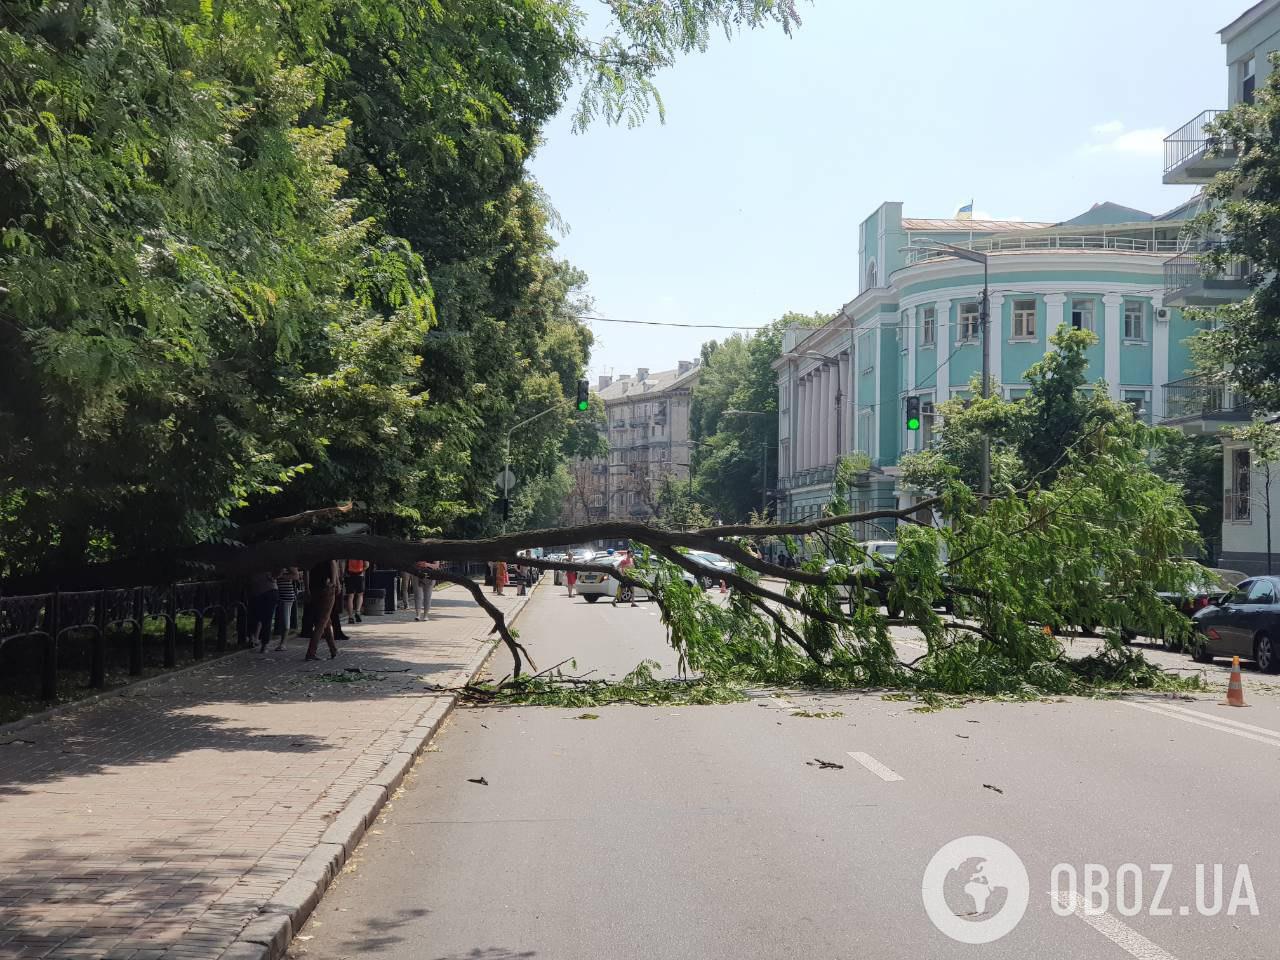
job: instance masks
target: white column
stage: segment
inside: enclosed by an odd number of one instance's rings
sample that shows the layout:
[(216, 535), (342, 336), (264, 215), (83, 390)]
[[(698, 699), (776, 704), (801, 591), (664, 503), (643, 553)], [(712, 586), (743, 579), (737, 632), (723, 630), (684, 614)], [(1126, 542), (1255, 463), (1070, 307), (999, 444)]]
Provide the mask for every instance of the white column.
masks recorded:
[(1003, 323), (1003, 303), (1005, 298), (1004, 294), (994, 293), (989, 295), (989, 332), (991, 337), (990, 356), (990, 374), (993, 382), (992, 391), (993, 395), (1003, 396), (1002, 386), (1003, 382), (1002, 365), (1002, 348), (1005, 338)]
[(1110, 397), (1115, 400), (1120, 399), (1120, 347), (1123, 297), (1116, 293), (1108, 293), (1103, 297), (1104, 309), (1104, 328), (1103, 335), (1104, 357), (1104, 378), (1107, 382)]
[(806, 470), (816, 466), (818, 452), (817, 448), (818, 428), (816, 415), (817, 383), (815, 378), (811, 372), (806, 378)]
[(840, 354), (837, 367), (839, 402), (837, 456), (848, 453), (853, 449), (850, 441), (851, 431), (851, 381), (850, 372), (852, 368), (849, 353), (845, 352)]
[(817, 452), (815, 466), (823, 466), (827, 461), (827, 437), (828, 431), (827, 404), (828, 382), (827, 369), (825, 365), (817, 368), (814, 373), (816, 388), (815, 412)]
[(806, 405), (807, 401), (807, 384), (803, 378), (797, 377), (797, 400), (795, 412), (793, 416), (793, 448), (795, 452), (795, 467), (797, 471), (805, 469), (807, 452), (806, 441), (806, 434), (808, 426)]
[(825, 366), (828, 380), (827, 403), (828, 429), (827, 433), (828, 441), (828, 452), (827, 463), (834, 463), (836, 459), (838, 443), (837, 426), (836, 397), (839, 391), (839, 367), (837, 361)]
[(1045, 328), (1046, 350), (1053, 350), (1051, 339), (1057, 332), (1059, 327), (1067, 322), (1064, 307), (1067, 297), (1062, 294), (1047, 294), (1044, 298), (1046, 307)]
[(1161, 320), (1157, 315), (1163, 306), (1163, 296), (1159, 294), (1152, 297), (1152, 366), (1151, 423), (1156, 424), (1162, 421), (1166, 416), (1163, 386), (1169, 381), (1169, 323), (1167, 319)]
[(951, 300), (940, 300), (935, 303), (937, 329), (935, 339), (937, 345), (936, 352), (939, 358), (939, 364), (935, 380), (935, 404), (949, 399), (950, 382), (949, 375), (949, 364), (952, 348), (950, 333), (950, 318)]
[(875, 334), (873, 341), (875, 354), (874, 359), (874, 402), (872, 425), (872, 436), (868, 444), (873, 462), (878, 463), (880, 447), (880, 430), (881, 418), (884, 412), (884, 402), (881, 388), (882, 384), (882, 340), (883, 328), (877, 319)]
[(906, 389), (913, 392), (918, 386), (916, 382), (917, 358), (917, 343), (919, 339), (919, 332), (916, 325), (916, 319), (919, 314), (919, 306), (908, 310), (908, 324), (903, 334), (907, 339), (907, 356)]

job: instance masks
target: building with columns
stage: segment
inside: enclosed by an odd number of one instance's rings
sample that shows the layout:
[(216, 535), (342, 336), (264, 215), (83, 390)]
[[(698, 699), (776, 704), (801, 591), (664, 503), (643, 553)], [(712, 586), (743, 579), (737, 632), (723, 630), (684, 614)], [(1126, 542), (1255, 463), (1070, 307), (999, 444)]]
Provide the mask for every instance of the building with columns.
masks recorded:
[[(1005, 397), (1015, 398), (1028, 389), (1023, 373), (1049, 349), (1048, 337), (1063, 325), (1095, 331), (1099, 341), (1089, 352), (1089, 380), (1104, 381), (1112, 397), (1134, 404), (1151, 421), (1165, 418), (1165, 399), (1161, 386), (1184, 375), (1192, 365), (1186, 340), (1194, 329), (1177, 308), (1165, 304), (1164, 263), (1177, 251), (1190, 204), (1158, 216), (1112, 203), (1102, 203), (1063, 223), (905, 218), (899, 202), (884, 203), (859, 225), (859, 293), (823, 328), (790, 331), (784, 339), (784, 354), (776, 363), (779, 391), (779, 519), (816, 516), (831, 499), (834, 465), (843, 454), (864, 453), (872, 465), (855, 497), (856, 508), (905, 505), (913, 494), (900, 488), (897, 463), (903, 454), (927, 446), (941, 425), (932, 413), (943, 400), (968, 394), (981, 366), (979, 306), (983, 280), (982, 265), (928, 246), (936, 240), (978, 251), (988, 256), (991, 312), (991, 371)], [(923, 416), (920, 431), (906, 430), (905, 400), (919, 397)], [(865, 530), (868, 537), (889, 531)]]

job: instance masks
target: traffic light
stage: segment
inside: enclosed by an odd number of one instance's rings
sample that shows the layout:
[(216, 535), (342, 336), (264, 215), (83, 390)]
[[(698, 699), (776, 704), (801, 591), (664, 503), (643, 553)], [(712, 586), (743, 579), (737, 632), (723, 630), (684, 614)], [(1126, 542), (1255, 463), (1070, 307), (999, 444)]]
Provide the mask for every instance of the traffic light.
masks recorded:
[(578, 411), (586, 412), (589, 408), (589, 381), (586, 379), (579, 379), (577, 385), (577, 392), (576, 407)]
[(920, 414), (921, 402), (919, 396), (908, 396), (906, 399), (906, 426), (908, 430), (913, 431), (919, 430), (921, 425), (921, 419)]

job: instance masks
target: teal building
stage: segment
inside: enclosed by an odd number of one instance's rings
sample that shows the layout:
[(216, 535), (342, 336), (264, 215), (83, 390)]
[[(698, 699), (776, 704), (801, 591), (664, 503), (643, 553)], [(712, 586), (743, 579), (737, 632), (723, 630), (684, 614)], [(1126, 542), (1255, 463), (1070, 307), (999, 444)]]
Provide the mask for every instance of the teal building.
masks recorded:
[[(1165, 262), (1180, 251), (1180, 240), (1192, 203), (1159, 215), (1104, 202), (1063, 223), (903, 217), (902, 203), (888, 201), (863, 220), (858, 231), (858, 292), (824, 328), (789, 331), (777, 363), (779, 397), (779, 518), (794, 520), (816, 515), (831, 500), (834, 465), (843, 454), (863, 452), (872, 464), (855, 498), (861, 507), (907, 506), (918, 493), (900, 487), (898, 462), (905, 453), (926, 447), (943, 425), (933, 412), (944, 399), (966, 395), (981, 364), (980, 304), (984, 264), (956, 256), (937, 243), (959, 246), (986, 260), (990, 286), (992, 376), (1005, 396), (1014, 399), (1027, 389), (1024, 372), (1049, 349), (1048, 339), (1060, 325), (1092, 330), (1099, 340), (1090, 353), (1088, 376), (1155, 423), (1166, 417), (1164, 385), (1185, 375), (1192, 364), (1185, 341), (1193, 327), (1165, 297)], [(905, 409), (909, 397), (920, 398), (922, 429), (907, 431)], [(869, 529), (856, 532), (869, 539), (890, 531)]]

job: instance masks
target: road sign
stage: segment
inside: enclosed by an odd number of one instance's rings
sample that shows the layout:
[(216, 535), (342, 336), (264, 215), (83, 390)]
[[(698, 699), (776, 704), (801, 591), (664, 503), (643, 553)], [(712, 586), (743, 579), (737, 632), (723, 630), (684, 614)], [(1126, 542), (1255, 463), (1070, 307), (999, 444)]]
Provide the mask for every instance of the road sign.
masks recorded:
[(513, 472), (508, 468), (504, 467), (498, 474), (495, 480), (496, 485), (505, 492), (513, 488), (516, 482), (516, 478)]

